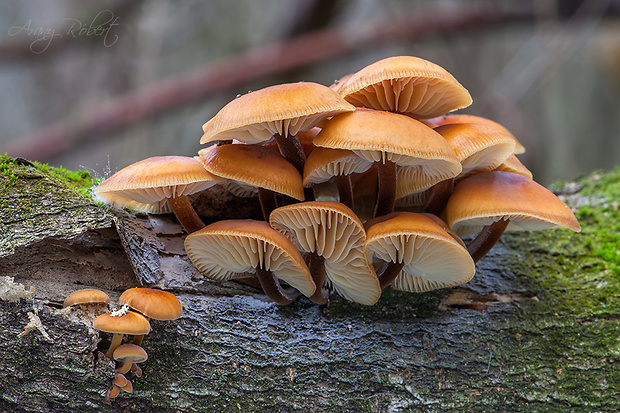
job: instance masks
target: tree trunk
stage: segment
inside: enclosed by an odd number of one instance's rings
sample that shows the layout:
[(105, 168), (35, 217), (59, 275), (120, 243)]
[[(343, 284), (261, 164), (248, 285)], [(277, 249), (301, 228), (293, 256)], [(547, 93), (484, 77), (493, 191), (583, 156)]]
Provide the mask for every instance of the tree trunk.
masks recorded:
[[(183, 232), (172, 216), (114, 215), (27, 161), (4, 161), (0, 182), (0, 384), (0, 409), (13, 412), (67, 412), (356, 411), (383, 412), (434, 411), (620, 411), (619, 270), (618, 258), (597, 253), (602, 216), (617, 218), (618, 204), (603, 191), (613, 187), (618, 195), (620, 171), (590, 177), (577, 184), (566, 185), (570, 205), (581, 205), (582, 234), (561, 230), (505, 235), (497, 246), (478, 264), (475, 278), (462, 287), (421, 294), (410, 294), (387, 289), (375, 307), (365, 307), (335, 298), (327, 309), (303, 299), (287, 307), (273, 304), (250, 283), (209, 281), (197, 272), (183, 253)], [(114, 303), (123, 290), (136, 285), (152, 286), (174, 292), (185, 306), (182, 318), (170, 322), (152, 320), (152, 331), (142, 343), (149, 356), (140, 379), (128, 374), (135, 392), (120, 394), (113, 402), (105, 399), (115, 373), (113, 364), (102, 355), (111, 337), (92, 328), (92, 319), (105, 309), (74, 308), (59, 312), (66, 294), (88, 286), (108, 291)], [(32, 331), (21, 336), (30, 320)]]

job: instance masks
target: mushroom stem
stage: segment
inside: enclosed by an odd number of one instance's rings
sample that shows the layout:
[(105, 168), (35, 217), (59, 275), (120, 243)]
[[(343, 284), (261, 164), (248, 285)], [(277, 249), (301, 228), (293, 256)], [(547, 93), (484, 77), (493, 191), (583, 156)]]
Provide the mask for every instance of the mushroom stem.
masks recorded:
[(113, 354), (117, 347), (121, 344), (123, 335), (115, 333), (113, 336), (112, 341), (108, 350), (105, 354), (107, 358), (113, 360)]
[(352, 184), (350, 175), (336, 175), (335, 178), (335, 182), (337, 186), (339, 197), (340, 202), (345, 205), (351, 209), (353, 209), (353, 201), (354, 203)]
[(264, 219), (265, 221), (269, 222), (269, 217), (272, 211), (277, 208), (277, 204), (276, 193), (270, 190), (263, 188), (259, 187), (258, 190), (259, 200)]
[(315, 304), (324, 305), (329, 302), (329, 291), (324, 286), (326, 274), (324, 262), (324, 257), (320, 256), (314, 252), (310, 254), (309, 268), (311, 275), (316, 286), (316, 290), (314, 294), (308, 298)]
[(471, 241), (467, 247), (467, 249), (471, 256), (474, 262), (477, 262), (487, 254), (499, 239), (508, 225), (509, 220), (505, 219), (501, 219), (493, 223), (484, 227), (474, 240)]
[(123, 359), (123, 363), (116, 371), (116, 372), (124, 375), (125, 374), (130, 371), (131, 367), (133, 363), (133, 357), (126, 357)]
[(454, 178), (442, 181), (433, 186), (430, 196), (426, 203), (424, 207), (424, 211), (435, 215), (439, 215), (445, 208), (449, 198), (452, 193), (454, 189)]
[(302, 176), (306, 157), (300, 142), (296, 135), (284, 136), (280, 134), (274, 136), (280, 152), (284, 158), (294, 166)]
[(142, 343), (144, 338), (144, 335), (135, 335), (133, 339), (132, 343), (136, 345), (141, 346)]
[(386, 159), (384, 162), (379, 162), (378, 169), (378, 191), (374, 214), (374, 217), (378, 217), (393, 212), (394, 208), (396, 189), (396, 163)]
[(185, 194), (180, 196), (169, 198), (168, 201), (175, 215), (187, 233), (189, 234), (205, 227), (205, 225), (199, 217)]
[(377, 276), (379, 280), (381, 290), (384, 289), (393, 283), (393, 282), (400, 273), (404, 265), (404, 261), (399, 263), (388, 261), (390, 262), (385, 262), (377, 272)]
[(300, 292), (292, 288), (288, 290), (283, 289), (272, 271), (257, 267), (256, 272), (259, 281), (266, 295), (277, 304), (286, 305), (291, 303), (301, 296)]

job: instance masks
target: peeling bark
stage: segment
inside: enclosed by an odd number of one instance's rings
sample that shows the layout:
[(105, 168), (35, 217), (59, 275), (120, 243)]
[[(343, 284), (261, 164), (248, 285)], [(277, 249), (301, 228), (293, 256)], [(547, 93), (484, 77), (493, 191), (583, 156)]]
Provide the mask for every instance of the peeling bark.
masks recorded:
[[(610, 300), (608, 305), (590, 309), (562, 307), (561, 297), (569, 286), (542, 277), (552, 264), (564, 272), (562, 257), (577, 257), (563, 244), (583, 242), (566, 231), (554, 233), (553, 244), (538, 245), (539, 239), (528, 234), (508, 235), (478, 264), (476, 277), (463, 287), (422, 294), (410, 294), (387, 289), (376, 306), (366, 307), (335, 299), (327, 309), (303, 299), (284, 308), (271, 302), (254, 287), (236, 282), (218, 283), (203, 278), (190, 264), (182, 247), (183, 233), (173, 217), (112, 216), (105, 208), (92, 204), (83, 206), (66, 231), (53, 231), (54, 224), (26, 236), (15, 233), (40, 214), (24, 215), (15, 210), (12, 223), (2, 226), (0, 274), (14, 276), (26, 289), (36, 287), (34, 298), (12, 303), (0, 300), (0, 408), (13, 412), (79, 412), (338, 411), (398, 412), (481, 411), (620, 411), (619, 326), (618, 304)], [(173, 322), (152, 321), (152, 331), (142, 343), (150, 358), (142, 365), (143, 377), (128, 376), (135, 390), (109, 402), (104, 398), (114, 376), (114, 367), (102, 354), (109, 342), (109, 335), (92, 330), (91, 323), (98, 311), (79, 308), (58, 312), (67, 293), (90, 286), (108, 291), (114, 302), (124, 289), (141, 283), (175, 292), (185, 307), (183, 317)], [(36, 328), (19, 338), (29, 320), (28, 312), (35, 312), (52, 340), (46, 339)], [(601, 290), (600, 284), (581, 282), (584, 296)], [(49, 220), (67, 222), (65, 208), (49, 216)], [(11, 247), (8, 240), (20, 237), (20, 241)], [(4, 192), (2, 197), (19, 195)]]

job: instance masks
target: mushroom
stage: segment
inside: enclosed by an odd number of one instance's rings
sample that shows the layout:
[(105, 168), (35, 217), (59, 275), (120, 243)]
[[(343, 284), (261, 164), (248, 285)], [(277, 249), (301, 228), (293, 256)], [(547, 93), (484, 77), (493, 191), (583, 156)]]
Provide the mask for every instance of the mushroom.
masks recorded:
[[(146, 317), (157, 320), (175, 320), (181, 316), (183, 308), (180, 302), (176, 296), (169, 292), (156, 289), (135, 287), (127, 290), (122, 293), (119, 299), (119, 304), (128, 306), (141, 313)], [(133, 343), (137, 345), (141, 345), (144, 335), (135, 335)]]
[(293, 165), (272, 149), (258, 145), (244, 144), (232, 144), (213, 147), (198, 158), (206, 170), (217, 176), (258, 187), (259, 198), (264, 217), (268, 220), (270, 212), (277, 207), (276, 193), (280, 193), (299, 200), (304, 200), (304, 192), (302, 182), (302, 178)]
[[(206, 276), (212, 279), (231, 279), (245, 277), (249, 272), (256, 275), (266, 295), (278, 304), (289, 304), (298, 298), (300, 293), (307, 296), (314, 294), (316, 287), (311, 278), (308, 268), (299, 252), (291, 242), (283, 235), (269, 226), (268, 222), (249, 220), (226, 220), (213, 223), (187, 237), (185, 241), (185, 248), (188, 256), (196, 268)], [(277, 279), (285, 281), (296, 290), (284, 290)]]
[(384, 263), (378, 273), (381, 289), (391, 285), (396, 289), (413, 292), (420, 292), (459, 285), (469, 281), (475, 273), (475, 265), (466, 248), (443, 229), (435, 219), (423, 214), (408, 212), (396, 212), (366, 222), (367, 237), (366, 243), (369, 256), (376, 256)]
[(133, 390), (133, 386), (130, 380), (129, 380), (122, 374), (117, 372), (113, 381), (113, 386), (109, 393), (109, 398), (114, 398), (118, 396), (120, 388), (121, 390), (131, 393)]
[(293, 83), (277, 85), (254, 91), (238, 97), (226, 105), (210, 120), (203, 125), (204, 133), (200, 141), (202, 144), (216, 140), (236, 139), (249, 144), (264, 142), (274, 137), (282, 155), (302, 174), (305, 161), (305, 155), (296, 136), (298, 132), (311, 129), (319, 124), (323, 119), (344, 112), (355, 111), (354, 107), (332, 90), (325, 86), (310, 82)]
[(145, 159), (128, 166), (119, 171), (100, 184), (95, 190), (95, 194), (105, 201), (116, 203), (121, 199), (130, 199), (142, 204), (155, 204), (166, 200), (179, 221), (188, 234), (205, 226), (193, 208), (187, 196), (205, 190), (222, 180), (206, 171), (200, 162), (192, 157), (178, 156), (159, 156)]
[(378, 164), (378, 191), (374, 217), (384, 215), (393, 211), (396, 194), (396, 165), (400, 165), (414, 171), (410, 174), (422, 177), (429, 188), (434, 183), (454, 177), (461, 172), (461, 166), (454, 151), (446, 141), (431, 128), (409, 117), (393, 113), (364, 109), (359, 109), (354, 112), (337, 115), (327, 122), (314, 140), (315, 146), (336, 149), (347, 149), (366, 160)]
[(379, 284), (373, 269), (366, 259), (365, 244), (365, 231), (358, 217), (346, 206), (337, 202), (327, 202), (311, 201), (280, 207), (273, 211), (270, 218), (270, 225), (293, 241), (301, 251), (310, 255), (310, 270), (318, 291), (310, 298), (314, 303), (325, 304), (328, 300), (327, 292), (323, 290), (323, 285), (332, 286), (340, 295), (349, 300), (367, 305), (373, 305), (380, 296)]
[(561, 226), (576, 232), (580, 232), (580, 225), (569, 207), (550, 191), (532, 180), (515, 173), (500, 171), (491, 171), (472, 176), (459, 183), (455, 188), (446, 206), (446, 220), (450, 227), (462, 236), (478, 233), (477, 237), (468, 244), (468, 250), (475, 262), (479, 261), (494, 245), (506, 229), (538, 230)]
[(81, 289), (83, 290), (78, 290), (72, 293), (65, 299), (63, 303), (63, 307), (68, 307), (76, 305), (89, 304), (109, 304), (110, 300), (109, 296), (105, 292), (95, 289)]
[(353, 209), (353, 192), (351, 180), (351, 174), (365, 172), (372, 167), (373, 163), (356, 155), (353, 151), (342, 149), (316, 148), (307, 158), (304, 169), (303, 185), (307, 187), (327, 182), (331, 180), (335, 181), (338, 191), (340, 202)]
[(432, 118), (454, 110), (466, 107), (472, 103), (472, 99), (469, 93), (451, 74), (441, 67), (431, 62), (417, 57), (407, 56), (397, 56), (383, 59), (367, 66), (353, 74), (340, 85), (337, 90), (346, 100), (356, 106), (405, 114), (419, 119)]
[(131, 369), (132, 363), (140, 363), (146, 361), (148, 357), (146, 352), (141, 346), (133, 344), (122, 344), (115, 349), (113, 353), (113, 358), (114, 360), (122, 363), (120, 367), (116, 369), (116, 373), (125, 374)]
[(519, 174), (529, 179), (533, 179), (533, 175), (531, 171), (521, 163), (521, 161), (513, 154), (506, 159), (502, 164), (498, 166), (495, 170), (500, 171), (510, 172)]
[(483, 124), (493, 128), (498, 132), (509, 136), (513, 138), (515, 142), (515, 154), (521, 154), (525, 152), (525, 148), (508, 129), (499, 123), (484, 117), (470, 114), (462, 114), (449, 114), (426, 120), (435, 127), (450, 124), (462, 124), (466, 123), (473, 124)]
[(113, 334), (113, 339), (107, 352), (106, 356), (111, 359), (115, 350), (120, 344), (124, 334), (133, 335), (142, 335), (150, 333), (150, 323), (145, 317), (137, 313), (129, 311), (120, 311), (102, 314), (93, 321), (93, 327), (99, 330)]

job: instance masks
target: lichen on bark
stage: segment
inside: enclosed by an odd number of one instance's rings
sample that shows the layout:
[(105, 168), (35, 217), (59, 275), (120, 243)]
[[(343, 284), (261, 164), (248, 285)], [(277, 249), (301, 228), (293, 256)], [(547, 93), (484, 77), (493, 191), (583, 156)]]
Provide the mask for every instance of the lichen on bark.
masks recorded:
[[(153, 330), (143, 343), (149, 355), (142, 378), (133, 379), (134, 391), (109, 402), (103, 397), (112, 380), (113, 366), (96, 349), (105, 347), (108, 337), (89, 328), (87, 316), (74, 309), (67, 316), (53, 310), (61, 305), (60, 293), (77, 287), (76, 283), (107, 288), (114, 300), (127, 285), (136, 285), (141, 276), (125, 275), (133, 270), (110, 223), (97, 230), (85, 224), (79, 234), (58, 234), (8, 248), (2, 240), (0, 263), (2, 270), (18, 255), (31, 257), (53, 245), (81, 262), (79, 268), (92, 275), (80, 279), (75, 268), (65, 271), (52, 260), (38, 260), (42, 267), (29, 279), (27, 268), (22, 266), (16, 280), (37, 287), (34, 303), (53, 343), (34, 333), (18, 338), (33, 306), (32, 300), (0, 304), (0, 407), (13, 412), (126, 411), (172, 412), (243, 411), (358, 411), (365, 412), (558, 411), (620, 411), (620, 343), (619, 306), (620, 278), (617, 255), (613, 255), (617, 234), (620, 169), (607, 172), (598, 172), (573, 183), (556, 185), (571, 206), (575, 207), (583, 229), (579, 235), (565, 230), (506, 234), (489, 255), (478, 264), (475, 278), (460, 288), (413, 295), (388, 289), (374, 307), (363, 307), (337, 298), (329, 308), (321, 308), (304, 299), (288, 307), (276, 306), (251, 287), (233, 283), (212, 283), (184, 267), (183, 252), (177, 245), (182, 236), (162, 229), (161, 222), (139, 217), (144, 240), (157, 235), (163, 244), (148, 241), (154, 263), (160, 255), (160, 269), (165, 276), (156, 285), (176, 293), (186, 309), (181, 319), (171, 322), (152, 322)], [(98, 217), (109, 213), (104, 207), (89, 203), (80, 214)], [(11, 185), (22, 190), (35, 181), (19, 178)]]

